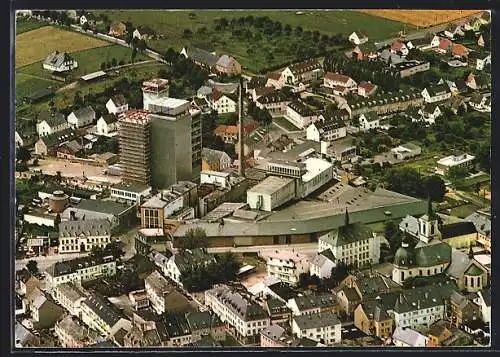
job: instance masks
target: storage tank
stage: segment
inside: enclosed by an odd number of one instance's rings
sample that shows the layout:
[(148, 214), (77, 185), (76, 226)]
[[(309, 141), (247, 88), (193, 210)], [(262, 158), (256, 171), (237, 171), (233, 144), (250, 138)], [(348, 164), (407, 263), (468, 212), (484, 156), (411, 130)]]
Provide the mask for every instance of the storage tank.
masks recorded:
[(58, 191), (54, 191), (52, 195), (49, 199), (49, 207), (53, 212), (58, 213), (62, 213), (69, 203), (69, 197), (63, 191), (57, 190)]

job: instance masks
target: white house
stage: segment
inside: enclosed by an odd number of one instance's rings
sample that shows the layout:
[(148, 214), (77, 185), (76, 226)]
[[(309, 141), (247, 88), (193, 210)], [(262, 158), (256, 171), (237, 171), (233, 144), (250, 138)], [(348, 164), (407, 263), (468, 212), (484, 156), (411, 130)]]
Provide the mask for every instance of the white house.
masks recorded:
[(63, 72), (70, 71), (78, 67), (78, 62), (72, 57), (67, 53), (62, 53), (55, 51), (47, 56), (43, 63), (43, 69), (53, 72)]
[(54, 289), (52, 293), (53, 298), (73, 316), (79, 316), (81, 309), (81, 303), (86, 299), (86, 295), (84, 289), (74, 284), (74, 283), (69, 282), (61, 284)]
[(299, 338), (307, 338), (325, 345), (330, 346), (341, 342), (341, 323), (336, 314), (332, 312), (327, 312), (323, 313), (319, 313), (307, 315), (295, 316), (292, 321), (292, 333)]
[(229, 113), (235, 113), (237, 108), (237, 101), (233, 97), (228, 94), (225, 94), (215, 89), (213, 89), (209, 104), (212, 110), (217, 111), (218, 114)]
[(110, 188), (111, 198), (122, 201), (127, 201), (134, 204), (140, 203), (144, 198), (150, 195), (152, 187), (150, 186), (138, 184), (126, 183), (120, 183), (111, 186)]
[(491, 320), (491, 291), (489, 287), (488, 289), (484, 289), (479, 291), (478, 294), (480, 299), (479, 300), (479, 306), (481, 307), (482, 317), (482, 318), (485, 323), (489, 323)]
[(162, 314), (166, 311), (165, 300), (165, 295), (171, 291), (172, 287), (165, 278), (159, 272), (155, 270), (144, 279), (145, 289), (147, 296), (151, 303), (151, 305), (157, 314)]
[(424, 108), (419, 109), (418, 113), (424, 121), (430, 124), (434, 124), (436, 118), (442, 115), (442, 111), (441, 111), (439, 106), (435, 103), (429, 103), (424, 106)]
[(365, 97), (368, 97), (374, 94), (376, 91), (378, 87), (378, 86), (369, 82), (363, 81), (359, 83), (358, 88), (358, 95)]
[(311, 261), (310, 266), (310, 276), (315, 275), (322, 279), (329, 278), (331, 275), (332, 268), (336, 267), (335, 258), (331, 250), (328, 249), (321, 252), (318, 252)]
[(81, 15), (83, 16), (80, 16), (79, 21), (81, 26), (82, 26), (87, 23), (88, 23), (88, 21), (85, 15)]
[(418, 146), (414, 144), (410, 143), (406, 143), (399, 146), (395, 148), (391, 149), (391, 153), (393, 154), (395, 158), (402, 160), (416, 156), (421, 154), (421, 148)]
[(223, 187), (225, 188), (230, 186), (229, 181), (230, 173), (207, 170), (203, 170), (200, 174), (200, 184), (208, 183), (209, 184), (214, 184), (218, 186)]
[(62, 221), (59, 225), (59, 253), (77, 253), (90, 252), (95, 247), (103, 248), (111, 242), (111, 222), (106, 219), (89, 219), (85, 220), (76, 220)]
[(451, 155), (441, 159), (437, 163), (436, 172), (442, 175), (446, 175), (448, 171), (451, 167), (462, 167), (469, 171), (473, 167), (473, 163), (475, 159), (475, 156), (467, 154), (468, 153), (464, 153), (460, 155)]
[(429, 86), (428, 88), (424, 88), (424, 89), (421, 93), (426, 103), (432, 103), (442, 101), (450, 98), (451, 96), (451, 91), (447, 85), (446, 84), (443, 84), (439, 85)]
[(118, 94), (113, 96), (108, 100), (106, 104), (106, 108), (110, 114), (115, 114), (117, 115), (126, 112), (129, 108), (128, 104), (123, 94)]
[(334, 89), (338, 87), (345, 88), (349, 91), (355, 91), (357, 88), (357, 84), (351, 77), (337, 73), (327, 72), (324, 76), (324, 87), (330, 88)]
[(40, 113), (38, 117), (38, 121), (36, 125), (37, 134), (41, 137), (47, 136), (64, 130), (69, 128), (69, 125), (65, 118), (63, 114), (59, 113), (50, 113), (45, 111)]
[(403, 328), (398, 326), (395, 330), (392, 337), (393, 342), (395, 346), (400, 347), (426, 347), (427, 342), (429, 338), (416, 331), (409, 328)]
[(97, 331), (105, 338), (112, 336), (121, 329), (127, 331), (131, 331), (131, 323), (122, 313), (119, 308), (114, 305), (106, 298), (96, 294), (92, 294), (87, 299), (82, 302), (81, 315), (81, 319), (88, 327)]
[(318, 115), (311, 110), (308, 106), (303, 103), (299, 101), (294, 101), (287, 105), (286, 110), (285, 118), (298, 128), (303, 129), (307, 128), (310, 124), (318, 119)]
[(87, 106), (82, 108), (75, 110), (67, 116), (67, 120), (69, 125), (73, 128), (81, 128), (92, 124), (96, 118), (96, 114), (91, 106)]
[(356, 45), (359, 45), (368, 42), (368, 38), (367, 34), (363, 31), (358, 31), (350, 34), (348, 38), (350, 42)]
[(366, 131), (372, 129), (379, 128), (380, 126), (380, 120), (377, 113), (375, 111), (371, 111), (371, 112), (364, 113), (360, 115), (359, 120), (359, 127), (361, 131)]
[(300, 274), (305, 273), (309, 273), (310, 264), (307, 256), (303, 254), (293, 251), (280, 251), (276, 250), (266, 255), (267, 272), (269, 276), (276, 277), (285, 283), (293, 285), (298, 284)]
[(400, 54), (403, 56), (407, 56), (409, 52), (409, 50), (405, 44), (402, 40), (399, 39), (393, 42), (392, 41), (390, 52), (394, 54)]
[(463, 31), (462, 26), (455, 24), (449, 24), (446, 28), (444, 32), (444, 35), (450, 39), (454, 39), (457, 36), (464, 36), (464, 32)]
[(326, 119), (324, 115), (321, 115), (319, 120), (309, 125), (306, 130), (306, 136), (307, 140), (312, 140), (318, 142), (324, 141), (328, 142), (342, 138), (347, 135), (347, 131), (346, 126), (342, 120), (331, 118)]
[(437, 286), (432, 289), (424, 288), (417, 288), (407, 291), (403, 294), (401, 293), (397, 300), (393, 310), (394, 325), (400, 328), (415, 328), (421, 326), (430, 326), (435, 322), (444, 318), (445, 307), (444, 304), (444, 298), (449, 297), (450, 292), (446, 285), (441, 286)]
[(96, 130), (96, 135), (103, 136), (113, 136), (117, 134), (119, 124), (116, 116), (112, 114), (105, 114), (100, 117), (97, 121)]
[(469, 102), (469, 106), (475, 110), (481, 112), (491, 112), (491, 96), (488, 96), (477, 93), (474, 93), (472, 97), (470, 98)]

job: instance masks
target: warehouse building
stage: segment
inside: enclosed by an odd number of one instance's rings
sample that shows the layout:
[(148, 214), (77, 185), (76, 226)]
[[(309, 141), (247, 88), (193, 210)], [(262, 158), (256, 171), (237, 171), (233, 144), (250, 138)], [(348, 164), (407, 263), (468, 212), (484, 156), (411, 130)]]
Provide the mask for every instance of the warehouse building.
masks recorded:
[(270, 211), (295, 198), (295, 183), (293, 179), (289, 178), (282, 178), (274, 176), (270, 176), (263, 181), (247, 191), (247, 202), (252, 210), (254, 209), (266, 211)]

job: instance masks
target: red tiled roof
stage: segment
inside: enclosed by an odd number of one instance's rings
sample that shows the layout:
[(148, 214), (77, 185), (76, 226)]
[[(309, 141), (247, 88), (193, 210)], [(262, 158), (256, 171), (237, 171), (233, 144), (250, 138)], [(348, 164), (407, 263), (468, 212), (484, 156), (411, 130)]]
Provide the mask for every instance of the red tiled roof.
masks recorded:
[(454, 44), (452, 48), (452, 54), (455, 56), (459, 56), (464, 57), (468, 55), (468, 51), (466, 47), (460, 44)]
[(255, 92), (257, 96), (261, 96), (272, 92), (276, 89), (273, 87), (262, 87), (258, 88), (255, 88)]
[(324, 77), (330, 80), (339, 82), (346, 83), (351, 79), (349, 76), (346, 76), (341, 74), (329, 72), (327, 72)]
[(401, 40), (397, 39), (399, 40), (394, 41), (391, 45), (391, 50), (395, 51), (399, 51), (403, 48), (404, 44)]
[(440, 41), (439, 48), (446, 51), (451, 47), (453, 43), (449, 40), (444, 38), (440, 38)]
[(359, 83), (358, 88), (363, 88), (367, 94), (368, 93), (369, 93), (376, 88), (376, 85), (373, 84), (369, 82), (363, 81)]
[(275, 80), (279, 80), (281, 76), (281, 73), (277, 72), (269, 72), (265, 74), (266, 78)]

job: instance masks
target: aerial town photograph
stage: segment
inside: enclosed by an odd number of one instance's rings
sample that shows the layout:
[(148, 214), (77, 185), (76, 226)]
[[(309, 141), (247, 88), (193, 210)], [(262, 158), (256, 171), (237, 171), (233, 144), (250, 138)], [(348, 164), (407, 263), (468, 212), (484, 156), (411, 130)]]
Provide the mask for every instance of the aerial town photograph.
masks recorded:
[(12, 240), (15, 264), (12, 279), (13, 349), (120, 348), (224, 349), (299, 348), (428, 348), (491, 347), (491, 299), (491, 12), (487, 10), (92, 10), (17, 10), (15, 40), (15, 230)]

